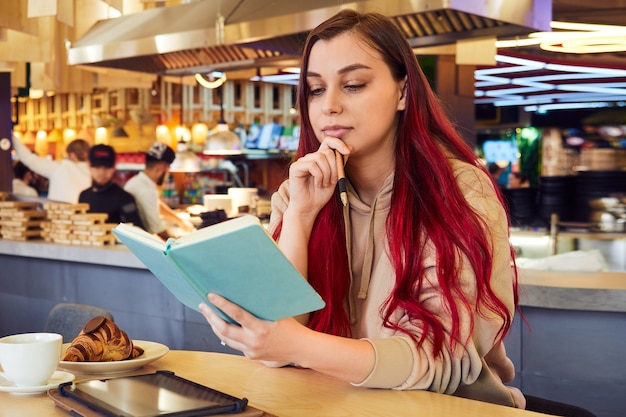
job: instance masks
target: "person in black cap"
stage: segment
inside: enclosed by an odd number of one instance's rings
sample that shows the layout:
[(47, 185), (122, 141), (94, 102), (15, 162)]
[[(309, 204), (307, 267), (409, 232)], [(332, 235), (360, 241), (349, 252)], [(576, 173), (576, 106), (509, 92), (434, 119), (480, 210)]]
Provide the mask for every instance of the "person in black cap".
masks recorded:
[(124, 189), (134, 196), (139, 208), (139, 212), (147, 231), (158, 235), (164, 240), (172, 236), (168, 232), (163, 218), (169, 220), (186, 232), (195, 230), (194, 226), (179, 218), (174, 211), (159, 198), (159, 192), (156, 186), (161, 186), (169, 172), (169, 168), (175, 157), (175, 152), (167, 145), (161, 142), (155, 142), (146, 153), (145, 169), (126, 182)]
[(139, 227), (144, 228), (134, 197), (113, 181), (115, 173), (115, 163), (116, 155), (114, 150), (111, 146), (105, 145), (94, 145), (89, 152), (90, 169), (92, 178), (92, 186), (82, 191), (79, 196), (79, 203), (88, 203), (90, 207), (88, 212), (104, 213), (108, 214), (107, 223), (131, 223)]

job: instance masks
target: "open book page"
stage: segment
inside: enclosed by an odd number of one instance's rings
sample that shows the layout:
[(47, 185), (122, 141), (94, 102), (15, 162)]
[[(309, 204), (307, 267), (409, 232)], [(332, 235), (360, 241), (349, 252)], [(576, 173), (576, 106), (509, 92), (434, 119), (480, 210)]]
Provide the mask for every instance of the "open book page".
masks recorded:
[(261, 223), (258, 217), (251, 215), (244, 215), (203, 228), (170, 241), (172, 246), (183, 246), (192, 244), (210, 239), (220, 235), (229, 233), (250, 226), (258, 226), (262, 227)]
[(165, 242), (159, 237), (155, 235), (150, 233), (143, 229), (138, 227), (131, 224), (121, 223), (115, 227), (114, 232), (119, 238), (119, 233), (115, 233), (115, 231), (131, 236), (135, 239), (140, 240), (146, 244), (151, 246), (155, 248), (165, 249)]
[(220, 227), (220, 233), (208, 239), (182, 243), (183, 238), (171, 245), (168, 255), (186, 275), (197, 284), (205, 293), (214, 292), (241, 306), (257, 317), (268, 320), (277, 320), (317, 310), (323, 307), (325, 303), (285, 256), (257, 218), (248, 219), (244, 216), (208, 227), (208, 229)]
[[(310, 312), (323, 308), (325, 303), (285, 256), (257, 218), (253, 216), (243, 216), (207, 227), (177, 239), (170, 239), (166, 244), (134, 226), (121, 225), (112, 230), (118, 237), (179, 300), (198, 312), (198, 303), (208, 303), (205, 296), (211, 292), (217, 293), (239, 305), (257, 317), (268, 320), (277, 320)], [(222, 312), (214, 308), (219, 315), (229, 322), (234, 322)]]

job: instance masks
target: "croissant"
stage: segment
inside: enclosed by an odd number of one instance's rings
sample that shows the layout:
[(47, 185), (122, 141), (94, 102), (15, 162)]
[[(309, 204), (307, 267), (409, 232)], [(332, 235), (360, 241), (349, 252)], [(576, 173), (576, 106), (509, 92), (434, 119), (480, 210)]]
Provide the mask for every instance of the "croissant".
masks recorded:
[(98, 316), (90, 320), (83, 328), (79, 334), (71, 343), (62, 359), (63, 361), (80, 362), (96, 362), (119, 361), (129, 359), (133, 359), (141, 355), (145, 351), (140, 347), (134, 345), (132, 341), (125, 332), (118, 327), (114, 322), (102, 316)]

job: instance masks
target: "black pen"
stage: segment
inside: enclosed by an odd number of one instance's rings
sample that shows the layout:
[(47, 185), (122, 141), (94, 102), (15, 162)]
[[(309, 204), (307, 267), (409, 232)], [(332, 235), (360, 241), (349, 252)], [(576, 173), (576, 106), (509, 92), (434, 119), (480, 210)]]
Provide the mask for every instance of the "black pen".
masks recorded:
[(345, 176), (343, 155), (339, 152), (335, 151), (335, 157), (339, 176), (338, 185), (341, 200), (344, 206), (347, 206), (348, 201), (347, 196), (346, 181)]

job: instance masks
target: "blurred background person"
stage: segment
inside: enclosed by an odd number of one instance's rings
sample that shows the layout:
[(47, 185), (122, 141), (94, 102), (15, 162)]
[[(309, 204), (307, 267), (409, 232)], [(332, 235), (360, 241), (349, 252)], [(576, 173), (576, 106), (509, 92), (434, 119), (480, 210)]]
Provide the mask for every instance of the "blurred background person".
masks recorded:
[(499, 166), (497, 163), (493, 162), (488, 164), (488, 170), (493, 179), (497, 182), (500, 182), (500, 178), (505, 169)]
[(35, 187), (38, 180), (36, 174), (20, 161), (16, 161), (13, 166), (14, 177), (12, 183), (12, 189), (14, 194), (22, 195), (32, 197), (38, 197), (39, 195), (38, 191)]
[(494, 162), (487, 164), (487, 168), (489, 173), (497, 185), (501, 190), (505, 188), (506, 179), (502, 180), (503, 173), (507, 170)]
[(529, 187), (529, 180), (527, 175), (521, 172), (511, 172), (508, 177), (508, 188), (525, 188)]
[(169, 173), (169, 168), (175, 157), (175, 152), (168, 146), (161, 142), (155, 142), (146, 154), (145, 169), (126, 182), (124, 189), (133, 195), (138, 206), (140, 215), (146, 230), (159, 236), (165, 240), (172, 236), (169, 231), (164, 220), (171, 222), (187, 233), (196, 229), (190, 222), (182, 219), (166, 204), (160, 199), (159, 188)]
[(131, 223), (139, 227), (144, 228), (134, 197), (114, 182), (116, 155), (114, 148), (107, 145), (94, 145), (89, 152), (89, 160), (92, 179), (92, 186), (82, 191), (79, 197), (79, 203), (87, 203), (90, 205), (89, 212), (104, 213), (108, 214), (107, 223)]
[(71, 203), (77, 203), (80, 192), (90, 186), (91, 182), (91, 175), (89, 170), (88, 157), (90, 146), (88, 142), (82, 139), (77, 139), (70, 142), (66, 148), (66, 152), (67, 158), (60, 161), (56, 161), (48, 158), (39, 156), (32, 152), (17, 137), (13, 136), (13, 146), (16, 152), (17, 158), (25, 165), (33, 171), (38, 174), (45, 177), (49, 180), (48, 198), (55, 201)]

